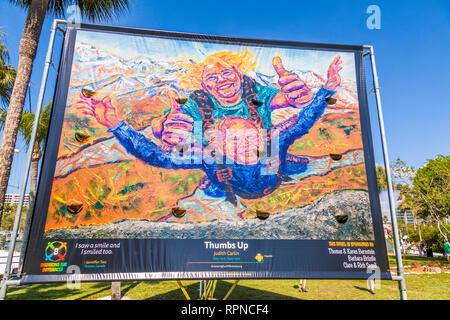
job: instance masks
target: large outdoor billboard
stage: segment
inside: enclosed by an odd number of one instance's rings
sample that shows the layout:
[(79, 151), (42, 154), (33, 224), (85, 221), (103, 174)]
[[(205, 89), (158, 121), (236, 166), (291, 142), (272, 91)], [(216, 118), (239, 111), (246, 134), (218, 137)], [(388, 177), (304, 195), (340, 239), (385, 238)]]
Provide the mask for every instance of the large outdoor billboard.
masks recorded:
[(362, 47), (245, 39), (88, 25), (76, 29), (67, 27), (49, 130), (24, 268), (24, 282), (66, 281), (71, 264), (79, 268), (82, 281), (167, 279), (256, 278), (367, 278), (377, 266), (381, 278), (390, 279), (376, 180), (367, 104)]

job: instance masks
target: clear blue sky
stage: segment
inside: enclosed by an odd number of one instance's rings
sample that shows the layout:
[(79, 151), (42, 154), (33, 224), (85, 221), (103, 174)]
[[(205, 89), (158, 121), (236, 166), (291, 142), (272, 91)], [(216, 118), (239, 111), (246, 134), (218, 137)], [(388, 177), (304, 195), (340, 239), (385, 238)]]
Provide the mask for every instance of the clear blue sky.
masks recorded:
[[(153, 1), (131, 0), (131, 10), (116, 20), (104, 23), (110, 25), (238, 37), (343, 44), (372, 44), (375, 49), (389, 153), (391, 162), (398, 157), (417, 168), (423, 166), (428, 159), (435, 158), (437, 154), (450, 154), (450, 62), (450, 0), (408, 1), (346, 0), (336, 1), (267, 1), (263, 0), (253, 1), (232, 0), (224, 1)], [(10, 64), (18, 66), (18, 47), (26, 15), (22, 9), (11, 5), (8, 0), (0, 0), (1, 21), (0, 26), (7, 36), (7, 45), (11, 55)], [(31, 110), (35, 109), (49, 37), (52, 17), (47, 17), (42, 34), (31, 81)], [(18, 192), (17, 186), (21, 183), (26, 151), (23, 142), (19, 141), (17, 147), (22, 151), (15, 159), (8, 192)], [(383, 163), (374, 95), (369, 96), (371, 112), (372, 131), (376, 153), (376, 163)], [(381, 8), (381, 29), (369, 30), (365, 24), (369, 16), (366, 12), (367, 7), (373, 4)], [(52, 68), (44, 102), (50, 101), (52, 96), (55, 73)], [(59, 34), (54, 48), (60, 48), (62, 38)], [(371, 72), (367, 70), (368, 82), (366, 86), (371, 87)], [(54, 59), (58, 61), (59, 49), (55, 49)], [(29, 109), (28, 99), (24, 108)]]

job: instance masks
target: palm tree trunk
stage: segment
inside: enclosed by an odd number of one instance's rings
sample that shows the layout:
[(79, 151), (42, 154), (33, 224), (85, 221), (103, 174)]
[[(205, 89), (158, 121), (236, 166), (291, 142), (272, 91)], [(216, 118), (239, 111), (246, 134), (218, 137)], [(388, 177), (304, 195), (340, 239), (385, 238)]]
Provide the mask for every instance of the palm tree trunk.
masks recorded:
[(36, 192), (37, 190), (37, 184), (38, 170), (39, 162), (41, 158), (42, 154), (40, 147), (38, 143), (35, 143), (33, 149), (30, 177), (30, 192)]
[(39, 39), (46, 14), (48, 6), (49, 0), (33, 0), (29, 6), (28, 13), (19, 47), (19, 60), (16, 78), (12, 93), (5, 123), (0, 153), (0, 223), (3, 211), (3, 207), (5, 195), (7, 189), (16, 140), (23, 108), (32, 71), (33, 63), (36, 55)]
[(421, 231), (420, 224), (420, 222), (418, 218), (417, 212), (414, 211), (416, 210), (412, 210), (412, 214), (413, 214), (415, 221), (416, 219), (418, 230), (420, 244), (421, 243), (423, 242)]
[(19, 273), (21, 273), (23, 265), (23, 262), (25, 254), (28, 241), (28, 236), (30, 231), (32, 216), (34, 209), (35, 199), (37, 188), (37, 181), (39, 164), (40, 158), (41, 160), (42, 153), (40, 149), (39, 143), (35, 143), (33, 150), (32, 160), (31, 165), (29, 197), (29, 204), (27, 209), (25, 223), (23, 239), (21, 251), (19, 260), (21, 263), (19, 267), (20, 268)]
[(441, 220), (437, 219), (437, 226), (440, 233), (443, 237), (445, 240), (446, 238), (446, 234), (442, 232), (442, 231), (440, 227), (440, 221)]

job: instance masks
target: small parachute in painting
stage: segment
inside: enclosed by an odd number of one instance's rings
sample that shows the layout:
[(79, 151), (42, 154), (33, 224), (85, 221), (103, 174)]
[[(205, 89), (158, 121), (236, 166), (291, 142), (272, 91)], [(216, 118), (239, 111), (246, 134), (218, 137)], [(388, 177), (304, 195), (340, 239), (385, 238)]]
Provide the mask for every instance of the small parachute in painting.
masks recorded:
[(256, 210), (257, 219), (258, 217), (260, 220), (264, 220), (268, 218), (270, 216), (270, 212), (265, 211), (261, 210)]
[(341, 159), (342, 158), (342, 154), (340, 154), (330, 153), (330, 157), (334, 160), (336, 160), (336, 161)]
[(251, 103), (252, 101), (252, 105), (253, 104), (257, 106), (261, 106), (263, 103), (262, 102), (255, 99), (252, 99)]
[(337, 99), (333, 98), (329, 97), (331, 98), (327, 98), (326, 101), (328, 105), (334, 105), (337, 101)]
[(181, 208), (175, 207), (176, 208), (172, 208), (172, 212), (173, 216), (177, 217), (175, 218), (180, 218), (184, 216), (186, 212), (186, 210)]
[(179, 97), (176, 99), (177, 103), (182, 104), (186, 103), (187, 100), (189, 100), (185, 97)]
[(89, 98), (94, 96), (95, 95), (95, 91), (94, 90), (86, 89), (88, 88), (83, 88), (82, 91), (82, 93), (84, 96)]
[(74, 215), (75, 215), (81, 212), (83, 208), (83, 203), (77, 200), (72, 200), (67, 204), (67, 208), (68, 212)]
[(86, 141), (90, 136), (90, 135), (85, 132), (86, 131), (80, 130), (76, 130), (74, 135), (77, 142), (82, 143)]
[(336, 221), (340, 224), (345, 224), (348, 220), (348, 215), (344, 214), (339, 214), (341, 215), (336, 215), (335, 217)]

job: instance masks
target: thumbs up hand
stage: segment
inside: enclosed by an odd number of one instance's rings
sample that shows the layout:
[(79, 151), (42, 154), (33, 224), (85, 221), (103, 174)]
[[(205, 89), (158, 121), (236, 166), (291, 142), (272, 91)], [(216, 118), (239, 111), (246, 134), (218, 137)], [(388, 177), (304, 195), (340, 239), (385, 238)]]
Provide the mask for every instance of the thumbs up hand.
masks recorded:
[(183, 113), (181, 106), (181, 100), (176, 92), (172, 91), (168, 93), (168, 98), (170, 105), (170, 112), (164, 116), (153, 120), (152, 123), (152, 128), (154, 135), (168, 146), (174, 146), (185, 141), (193, 131), (193, 124), (194, 120), (189, 116)]
[(108, 128), (112, 128), (119, 124), (121, 121), (117, 116), (115, 107), (111, 103), (111, 98), (107, 96), (100, 100), (93, 97), (82, 92), (77, 100), (74, 104), (84, 115), (88, 115), (94, 117), (98, 123)]
[(342, 68), (342, 61), (340, 56), (336, 56), (332, 61), (328, 69), (327, 82), (324, 86), (329, 89), (334, 90), (339, 86), (341, 82), (341, 78), (339, 74), (339, 72)]
[(311, 102), (314, 97), (314, 95), (306, 84), (306, 83), (301, 80), (298, 75), (292, 72), (286, 70), (283, 65), (280, 57), (274, 57), (272, 62), (274, 68), (276, 72), (279, 77), (278, 83), (281, 89), (281, 92), (275, 96), (271, 104), (271, 108), (278, 108), (291, 106), (298, 107), (302, 107)]

